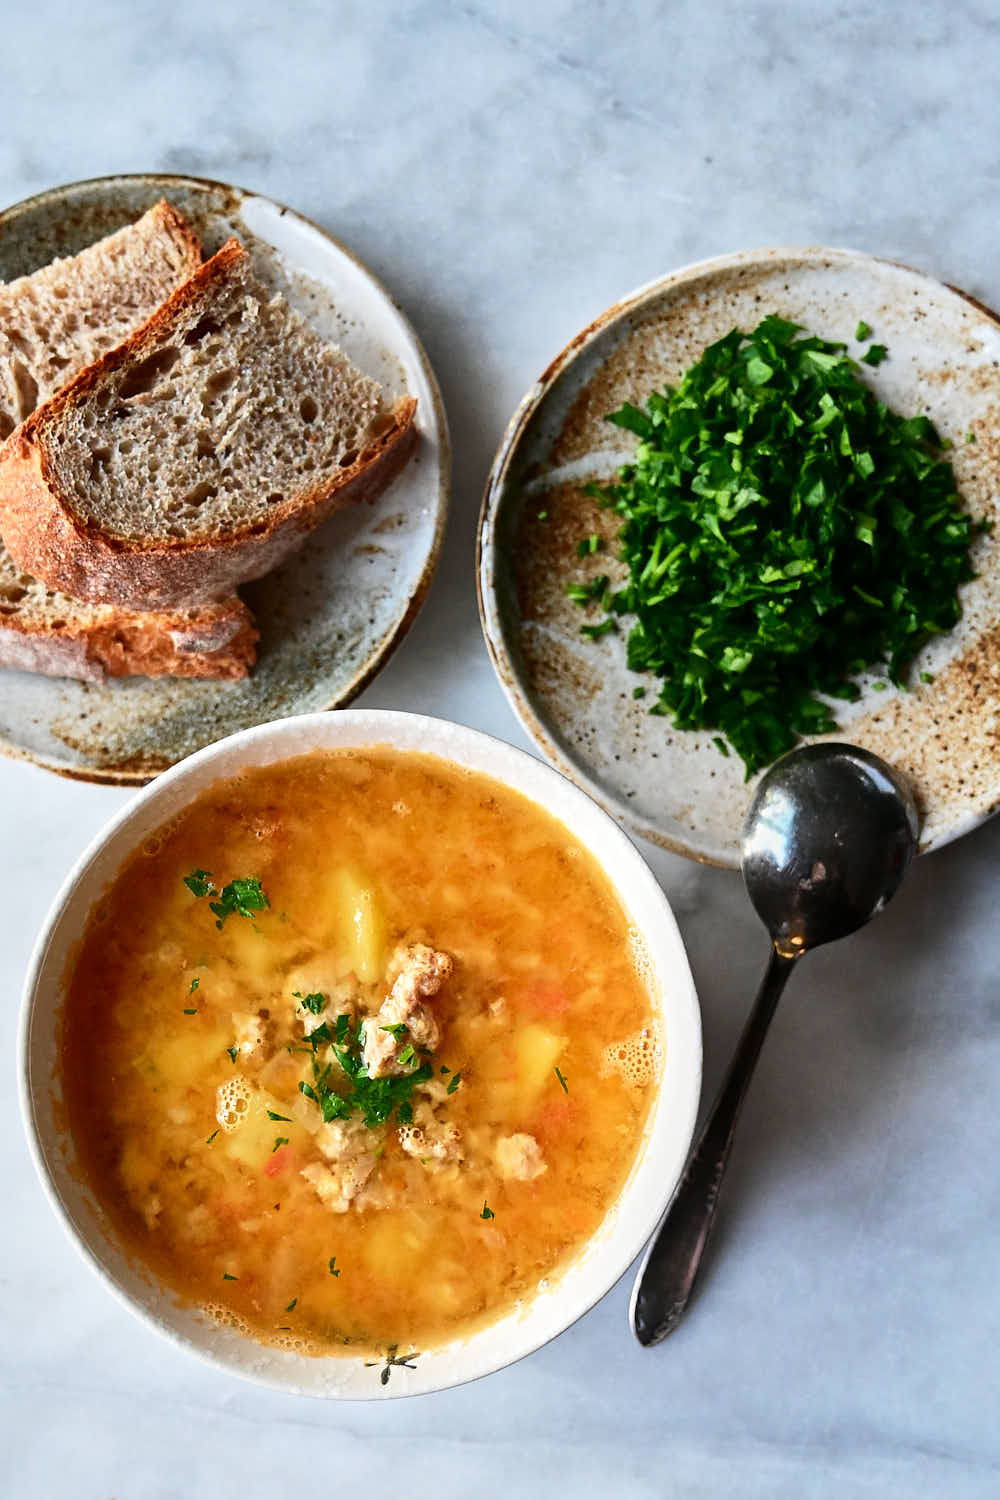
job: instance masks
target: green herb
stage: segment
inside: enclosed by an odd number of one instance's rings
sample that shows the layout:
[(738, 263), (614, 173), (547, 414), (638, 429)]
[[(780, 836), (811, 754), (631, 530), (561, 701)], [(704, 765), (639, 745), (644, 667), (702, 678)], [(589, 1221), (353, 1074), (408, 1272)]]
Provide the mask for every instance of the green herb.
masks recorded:
[(226, 1050), (232, 1061), (235, 1064), (238, 1053), (238, 1048), (234, 1045), (227, 1049)]
[[(409, 1123), (413, 1116), (411, 1097), (414, 1088), (431, 1077), (433, 1071), (429, 1062), (424, 1062), (402, 1076), (370, 1078), (362, 1053), (364, 1033), (363, 1023), (352, 1034), (350, 1016), (342, 1013), (332, 1032), (325, 1021), (303, 1038), (312, 1052), (313, 1082), (299, 1081), (298, 1087), (301, 1093), (317, 1105), (325, 1122), (348, 1118), (358, 1112), (369, 1128), (386, 1123), (394, 1114), (399, 1125)], [(332, 1064), (328, 1062), (322, 1067), (316, 1053), (320, 1043), (331, 1045), (334, 1057), (347, 1081), (347, 1087), (340, 1083), (336, 1090), (328, 1082)], [(404, 1065), (417, 1063), (417, 1053), (410, 1043), (398, 1055)], [(397, 1037), (397, 1027), (386, 1027)]]
[(305, 995), (297, 991), (292, 995), (301, 1001), (302, 1008), (314, 1015), (320, 1014), (327, 1002), (328, 997), (324, 994), (319, 992)]
[(537, 514), (537, 520), (545, 522), (548, 518), (548, 514), (547, 510), (540, 510)]
[(931, 635), (950, 630), (960, 615), (957, 586), (973, 576), (968, 553), (974, 524), (962, 508), (937, 433), (926, 416), (899, 417), (866, 388), (842, 346), (801, 334), (798, 326), (772, 315), (747, 336), (736, 329), (709, 348), (676, 388), (651, 395), (643, 411), (627, 403), (610, 420), (640, 437), (636, 455), (610, 487), (586, 487), (621, 518), (620, 545), (629, 580), (614, 594), (594, 583), (566, 585), (569, 596), (582, 605), (601, 604), (606, 618), (583, 627), (595, 637), (628, 615), (627, 665), (660, 678), (659, 695), (650, 712), (671, 718), (675, 727), (709, 729), (738, 751), (749, 775), (791, 747), (799, 735), (831, 732), (837, 724), (826, 698), (857, 699), (857, 673), (882, 663), (891, 682), (901, 687), (911, 659)]
[(490, 1220), (495, 1218), (494, 1212), (489, 1208), (487, 1202), (485, 1201), (479, 1217), (483, 1220)]
[(275, 1139), (271, 1154), (274, 1154), (280, 1147), (289, 1143), (289, 1138), (278, 1136)]
[(568, 1094), (568, 1089), (567, 1080), (558, 1067), (557, 1065), (554, 1070), (557, 1078), (563, 1090), (563, 1092)]
[(974, 432), (970, 431), (966, 434), (966, 444), (975, 444), (977, 440)]
[(196, 869), (183, 878), (183, 882), (196, 898), (219, 894), (219, 901), (210, 902), (210, 909), (217, 918), (216, 925), (221, 930), (226, 919), (234, 913), (251, 918), (259, 911), (269, 907), (269, 901), (257, 877), (236, 878), (217, 892), (210, 871)]
[(205, 1144), (207, 1145), (212, 1143), (219, 1134), (219, 1128), (215, 1129), (206, 1140)]
[(330, 1258), (328, 1265), (329, 1272), (332, 1276), (339, 1277), (341, 1270), (335, 1267), (336, 1256)]
[(588, 583), (569, 582), (566, 586), (566, 594), (574, 602), (582, 605), (601, 598), (609, 586), (610, 581), (608, 575), (600, 575)]
[(185, 1008), (183, 1012), (186, 1015), (195, 1015), (198, 1013), (196, 1008)]
[(862, 362), (872, 367), (876, 367), (882, 363), (888, 356), (888, 350), (886, 346), (881, 344), (872, 344), (861, 358)]
[(287, 1312), (291, 1312), (296, 1307), (298, 1298), (294, 1297), (286, 1307), (285, 1310)]
[(874, 691), (886, 691), (889, 685), (884, 681), (876, 681), (872, 684)]
[(633, 688), (632, 695), (633, 699), (638, 700), (644, 699), (646, 695), (646, 691), (645, 687), (640, 685)]
[(235, 913), (250, 919), (258, 912), (269, 907), (269, 901), (257, 877), (247, 877), (234, 880), (222, 888), (219, 901), (210, 903), (210, 909), (217, 918), (216, 926), (221, 930), (228, 917)]
[(200, 981), (199, 977), (195, 976), (192, 980), (189, 989), (189, 994), (193, 994), (199, 987)]
[(326, 1022), (322, 1022), (319, 1026), (304, 1035), (303, 1041), (308, 1044), (314, 1052), (320, 1045), (329, 1043), (333, 1040), (333, 1036)]
[(460, 1072), (456, 1072), (450, 1079), (445, 1092), (449, 1095), (454, 1093), (460, 1085), (462, 1076)]
[(409, 1035), (409, 1027), (404, 1023), (395, 1023), (380, 1027), (381, 1030), (392, 1035), (395, 1040), (398, 1041)]
[(618, 628), (616, 621), (611, 615), (598, 624), (585, 625), (580, 628), (580, 634), (596, 640), (609, 633), (616, 633)]
[(854, 336), (856, 341), (861, 342), (866, 341), (871, 337), (872, 329), (868, 323), (861, 319), (857, 325)]
[(581, 558), (594, 554), (599, 550), (602, 544), (601, 539), (597, 534), (592, 534), (586, 538), (580, 540), (577, 545), (577, 556)]
[(446, 1065), (441, 1064), (440, 1068), (440, 1072), (443, 1076), (447, 1074), (452, 1070)]
[(920, 671), (920, 681), (926, 684), (933, 683), (934, 679), (934, 675), (927, 671)]
[(266, 1112), (269, 1119), (276, 1122), (291, 1122), (291, 1117), (287, 1117), (271, 1110), (268, 1108)]
[(228, 1281), (238, 1281), (239, 1278), (227, 1272), (224, 1272), (222, 1278), (223, 1280)]

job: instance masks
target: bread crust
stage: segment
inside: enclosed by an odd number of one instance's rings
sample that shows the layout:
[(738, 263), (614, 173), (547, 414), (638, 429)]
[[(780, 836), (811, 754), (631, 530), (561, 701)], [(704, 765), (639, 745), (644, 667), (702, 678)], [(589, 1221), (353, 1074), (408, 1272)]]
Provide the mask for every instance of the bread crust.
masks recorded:
[(149, 211), (150, 215), (156, 219), (163, 231), (178, 242), (188, 267), (188, 274), (193, 274), (203, 262), (203, 248), (200, 238), (180, 212), (166, 198), (161, 198)]
[(229, 680), (246, 678), (254, 662), (259, 635), (249, 609), (236, 597), (195, 610), (178, 612), (128, 612), (109, 607), (95, 610), (92, 619), (66, 621), (58, 630), (49, 622), (25, 620), (14, 613), (0, 615), (0, 666), (50, 675), (95, 681), (137, 675), (153, 677), (167, 676)]
[(402, 469), (416, 441), (415, 398), (402, 399), (387, 417), (387, 424), (348, 468), (275, 506), (265, 521), (221, 538), (155, 538), (148, 541), (114, 537), (78, 519), (57, 487), (46, 453), (45, 434), (74, 405), (88, 400), (106, 374), (143, 355), (213, 281), (223, 281), (247, 252), (233, 238), (183, 283), (134, 335), (84, 370), (16, 429), (0, 450), (0, 529), (9, 552), (18, 565), (50, 586), (83, 601), (109, 603), (138, 611), (207, 602), (273, 570), (301, 545), (306, 536), (343, 505), (373, 500)]

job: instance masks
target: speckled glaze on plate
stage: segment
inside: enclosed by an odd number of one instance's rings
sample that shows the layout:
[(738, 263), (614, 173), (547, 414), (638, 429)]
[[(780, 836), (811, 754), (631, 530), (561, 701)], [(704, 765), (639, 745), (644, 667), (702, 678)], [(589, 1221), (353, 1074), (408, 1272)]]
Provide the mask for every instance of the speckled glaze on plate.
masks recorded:
[[(772, 311), (860, 354), (853, 330), (864, 319), (891, 356), (877, 369), (861, 366), (861, 375), (891, 407), (908, 415), (924, 410), (954, 447), (951, 457), (963, 503), (975, 517), (1000, 518), (1000, 319), (974, 299), (907, 267), (846, 250), (770, 249), (736, 254), (681, 269), (609, 308), (556, 358), (521, 403), (500, 446), (487, 486), (480, 523), (478, 569), (480, 612), (494, 667), (517, 714), (545, 755), (635, 831), (690, 858), (736, 867), (739, 833), (752, 790), (737, 756), (721, 757), (708, 732), (673, 731), (668, 720), (648, 715), (655, 682), (627, 670), (623, 634), (591, 642), (578, 634), (583, 616), (565, 595), (565, 581), (608, 572), (614, 581), (626, 575), (611, 546), (582, 562), (576, 558), (576, 540), (595, 531), (612, 544), (617, 521), (581, 492), (587, 480), (607, 481), (634, 450), (634, 439), (604, 420), (625, 399), (641, 406), (652, 389), (677, 381), (707, 345), (737, 326), (748, 329)], [(961, 590), (963, 617), (952, 633), (931, 642), (915, 660), (910, 691), (880, 690), (877, 672), (863, 678), (860, 702), (835, 705), (839, 737), (867, 747), (901, 768), (912, 781), (924, 818), (922, 851), (941, 846), (980, 823), (1000, 807), (1000, 531), (977, 538), (972, 556), (978, 576)], [(645, 703), (631, 696), (638, 683), (650, 689)]]
[(0, 212), (0, 280), (9, 280), (76, 251), (137, 217), (164, 196), (192, 222), (209, 254), (234, 234), (248, 247), (256, 272), (394, 397), (416, 395), (419, 444), (397, 481), (371, 505), (349, 507), (333, 516), (282, 568), (241, 590), (262, 632), (257, 667), (243, 683), (134, 678), (92, 684), (0, 669), (0, 750), (81, 780), (138, 784), (223, 736), (276, 718), (346, 705), (367, 685), (408, 630), (427, 592), (442, 542), (449, 496), (450, 454), (445, 417), (434, 373), (413, 331), (387, 291), (349, 252), (310, 220), (267, 198), (224, 184), (164, 174), (106, 177), (54, 189)]

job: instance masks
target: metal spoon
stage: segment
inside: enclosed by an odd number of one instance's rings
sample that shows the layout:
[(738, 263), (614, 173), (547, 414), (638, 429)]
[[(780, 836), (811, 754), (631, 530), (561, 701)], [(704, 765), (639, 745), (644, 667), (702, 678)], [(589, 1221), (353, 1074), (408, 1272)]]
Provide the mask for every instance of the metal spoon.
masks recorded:
[(759, 783), (744, 825), (741, 866), (748, 895), (773, 939), (770, 961), (728, 1073), (638, 1275), (630, 1306), (630, 1320), (639, 1342), (648, 1347), (673, 1332), (687, 1307), (710, 1233), (740, 1109), (776, 1005), (794, 965), (807, 950), (849, 935), (882, 909), (897, 890), (916, 847), (920, 820), (913, 798), (902, 777), (876, 756), (855, 746), (825, 743), (797, 749), (779, 760)]

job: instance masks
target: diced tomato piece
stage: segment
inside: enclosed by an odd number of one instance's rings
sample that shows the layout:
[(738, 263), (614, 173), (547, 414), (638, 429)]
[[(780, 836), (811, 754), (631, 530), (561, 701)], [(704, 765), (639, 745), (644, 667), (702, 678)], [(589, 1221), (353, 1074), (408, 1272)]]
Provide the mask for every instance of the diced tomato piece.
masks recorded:
[(569, 998), (565, 990), (559, 985), (549, 982), (540, 982), (525, 987), (518, 997), (518, 1009), (528, 1013), (541, 1016), (554, 1016), (563, 1014), (568, 1008)]
[(290, 1145), (284, 1145), (272, 1153), (264, 1169), (266, 1175), (270, 1177), (276, 1177), (293, 1165), (296, 1150)]

